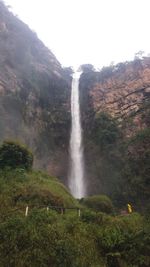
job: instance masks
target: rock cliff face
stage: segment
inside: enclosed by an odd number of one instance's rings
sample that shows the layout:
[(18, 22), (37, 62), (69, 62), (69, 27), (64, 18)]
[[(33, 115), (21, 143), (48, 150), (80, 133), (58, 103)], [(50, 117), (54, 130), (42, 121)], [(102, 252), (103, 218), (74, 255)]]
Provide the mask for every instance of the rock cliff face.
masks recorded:
[[(137, 59), (132, 62), (121, 63), (117, 65), (104, 68), (99, 72), (89, 71), (82, 73), (80, 81), (80, 96), (82, 119), (84, 141), (86, 164), (87, 168), (86, 173), (89, 193), (94, 193), (102, 192), (110, 194), (117, 187), (123, 167), (122, 155), (119, 149), (119, 144), (125, 142), (139, 131), (144, 129), (150, 126), (150, 67), (150, 57), (141, 59)], [(114, 123), (118, 128), (120, 134), (114, 131)], [(117, 140), (116, 142), (114, 137), (116, 133)], [(104, 147), (102, 142), (106, 142)], [(105, 141), (103, 137), (103, 133), (105, 137)], [(104, 116), (105, 113), (109, 116)]]
[(150, 58), (148, 57), (141, 60), (137, 59), (132, 62), (120, 63), (117, 65), (103, 68), (100, 72), (92, 72), (84, 73), (81, 78), (80, 84), (81, 92), (81, 105), (83, 108), (82, 112), (84, 117), (86, 118), (89, 110), (94, 112), (92, 113), (106, 112), (110, 114), (121, 122), (123, 122), (125, 119), (134, 114), (134, 123), (136, 128), (139, 129), (145, 126), (139, 114), (139, 112), (144, 103), (148, 102), (150, 95)]
[(67, 153), (70, 128), (70, 93), (71, 81), (62, 68), (60, 64), (50, 50), (48, 50), (35, 34), (30, 30), (28, 26), (15, 17), (5, 6), (1, 1), (0, 4), (0, 141), (7, 139), (16, 139), (28, 145), (33, 151), (35, 156), (34, 165), (38, 168), (47, 169), (51, 174), (59, 177), (63, 180), (67, 175), (68, 151)]

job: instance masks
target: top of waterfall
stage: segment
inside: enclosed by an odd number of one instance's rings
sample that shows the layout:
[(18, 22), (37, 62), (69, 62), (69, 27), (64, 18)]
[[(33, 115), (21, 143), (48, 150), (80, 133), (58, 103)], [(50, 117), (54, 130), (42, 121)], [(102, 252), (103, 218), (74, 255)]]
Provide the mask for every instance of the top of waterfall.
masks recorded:
[(81, 76), (82, 72), (83, 71), (77, 71), (75, 72), (74, 72), (72, 76), (74, 77), (72, 78), (79, 78)]

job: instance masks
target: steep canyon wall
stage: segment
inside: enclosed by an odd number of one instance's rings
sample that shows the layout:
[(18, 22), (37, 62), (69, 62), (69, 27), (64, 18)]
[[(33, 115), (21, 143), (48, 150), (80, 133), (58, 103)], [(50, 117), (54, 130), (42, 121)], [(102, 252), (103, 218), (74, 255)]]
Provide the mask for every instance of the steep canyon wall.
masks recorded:
[[(117, 188), (118, 184), (124, 164), (122, 159), (121, 148), (120, 144), (122, 144), (142, 130), (150, 127), (150, 107), (149, 103), (150, 97), (150, 58), (148, 57), (141, 59), (136, 59), (131, 62), (119, 63), (118, 65), (106, 67), (99, 71), (87, 71), (82, 74), (80, 81), (80, 96), (82, 119), (86, 165), (86, 174), (88, 183), (89, 193), (96, 193), (100, 192), (109, 194)], [(115, 124), (118, 129), (118, 134), (115, 128)]]
[(35, 156), (34, 163), (34, 167), (46, 170), (53, 175), (54, 174), (64, 181), (67, 175), (68, 163), (68, 150), (70, 126), (70, 98), (71, 80), (65, 72), (56, 58), (50, 50), (40, 41), (35, 33), (30, 30), (28, 26), (21, 21), (10, 12), (2, 2), (0, 2), (0, 141), (7, 139), (14, 139), (26, 144), (32, 149)]

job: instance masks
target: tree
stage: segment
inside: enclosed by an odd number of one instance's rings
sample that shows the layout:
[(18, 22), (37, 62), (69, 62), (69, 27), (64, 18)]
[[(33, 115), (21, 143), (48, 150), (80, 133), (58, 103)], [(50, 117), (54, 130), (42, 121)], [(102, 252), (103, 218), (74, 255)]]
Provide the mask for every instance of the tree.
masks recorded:
[(4, 141), (4, 142), (0, 147), (0, 168), (3, 169), (6, 167), (15, 168), (25, 168), (23, 169), (29, 170), (32, 168), (33, 160), (33, 155), (31, 151), (26, 147), (25, 146), (13, 141)]
[(94, 66), (91, 64), (82, 64), (79, 68), (82, 72), (87, 73), (87, 72), (91, 72), (95, 71)]

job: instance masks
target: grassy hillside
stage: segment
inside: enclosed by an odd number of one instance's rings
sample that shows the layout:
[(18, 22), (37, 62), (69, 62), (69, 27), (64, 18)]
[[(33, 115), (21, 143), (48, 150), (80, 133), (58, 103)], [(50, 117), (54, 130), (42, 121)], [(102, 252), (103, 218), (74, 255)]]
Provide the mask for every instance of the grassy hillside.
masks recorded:
[[(149, 267), (150, 261), (149, 253), (150, 251), (150, 241), (149, 212), (145, 217), (136, 213), (123, 215), (108, 215), (97, 210), (94, 211), (98, 204), (99, 198), (87, 198), (88, 202), (81, 209), (81, 213), (80, 217), (76, 210), (72, 211), (67, 210), (63, 215), (58, 209), (46, 209), (46, 206), (79, 207), (79, 203), (74, 199), (63, 185), (55, 178), (41, 172), (33, 171), (26, 171), (23, 169), (10, 169), (6, 168), (0, 171), (0, 210), (1, 214), (0, 221), (0, 267), (83, 267)], [(25, 209), (28, 204), (29, 208), (28, 216), (25, 216)], [(103, 197), (101, 204), (109, 200)]]
[(0, 205), (1, 213), (7, 214), (7, 210), (10, 211), (18, 208), (23, 211), (27, 205), (32, 207), (49, 206), (60, 206), (65, 207), (76, 206), (77, 204), (76, 200), (72, 197), (63, 184), (59, 182), (56, 178), (50, 176), (39, 171), (26, 172), (22, 169), (18, 169), (14, 170), (4, 169), (6, 170), (0, 171)]

